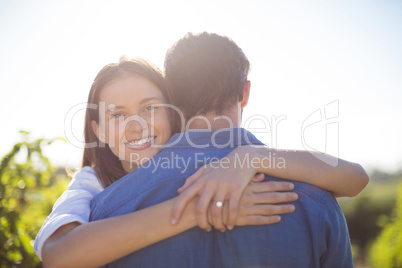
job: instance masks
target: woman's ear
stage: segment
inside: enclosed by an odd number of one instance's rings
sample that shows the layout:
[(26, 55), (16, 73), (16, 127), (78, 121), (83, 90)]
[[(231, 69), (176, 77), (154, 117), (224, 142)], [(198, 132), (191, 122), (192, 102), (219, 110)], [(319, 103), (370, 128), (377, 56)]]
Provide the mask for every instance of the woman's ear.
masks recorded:
[(105, 136), (105, 131), (102, 130), (99, 125), (96, 121), (92, 120), (91, 122), (92, 128), (93, 131), (99, 140), (103, 143), (107, 144), (107, 142)]

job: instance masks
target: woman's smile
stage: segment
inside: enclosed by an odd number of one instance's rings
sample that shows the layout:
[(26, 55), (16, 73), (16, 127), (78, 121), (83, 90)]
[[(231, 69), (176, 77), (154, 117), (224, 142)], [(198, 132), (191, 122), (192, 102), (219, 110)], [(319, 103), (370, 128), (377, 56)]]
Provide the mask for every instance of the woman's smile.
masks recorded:
[(132, 140), (125, 142), (125, 144), (128, 148), (133, 149), (140, 150), (145, 149), (151, 146), (156, 137), (155, 136), (153, 137), (144, 138), (140, 139)]

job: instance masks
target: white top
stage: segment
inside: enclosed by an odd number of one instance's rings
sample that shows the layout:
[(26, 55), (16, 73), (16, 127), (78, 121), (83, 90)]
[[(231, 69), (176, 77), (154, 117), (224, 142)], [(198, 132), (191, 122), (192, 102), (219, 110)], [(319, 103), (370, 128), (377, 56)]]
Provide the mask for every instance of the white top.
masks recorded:
[(34, 245), (34, 249), (39, 259), (42, 261), (42, 248), (44, 243), (57, 229), (66, 224), (74, 222), (78, 222), (82, 224), (88, 223), (90, 214), (90, 203), (94, 196), (104, 190), (104, 189), (96, 177), (95, 172), (92, 167), (84, 167), (75, 174), (68, 186), (67, 190), (62, 194), (54, 205), (51, 213), (47, 218), (36, 237)]

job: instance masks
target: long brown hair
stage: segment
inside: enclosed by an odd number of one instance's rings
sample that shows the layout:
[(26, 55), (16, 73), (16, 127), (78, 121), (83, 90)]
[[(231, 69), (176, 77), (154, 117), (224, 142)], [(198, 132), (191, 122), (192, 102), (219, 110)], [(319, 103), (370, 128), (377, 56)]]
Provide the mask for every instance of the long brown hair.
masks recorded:
[[(82, 167), (87, 166), (93, 167), (101, 184), (106, 188), (126, 174), (119, 159), (111, 150), (108, 145), (101, 142), (95, 134), (92, 128), (91, 122), (96, 121), (99, 125), (99, 98), (102, 88), (111, 80), (121, 77), (126, 73), (136, 74), (145, 78), (157, 86), (163, 94), (166, 101), (170, 103), (171, 99), (170, 94), (167, 90), (165, 85), (163, 76), (160, 70), (143, 59), (139, 58), (131, 59), (122, 58), (119, 63), (112, 63), (104, 66), (96, 76), (91, 88), (88, 98), (85, 120), (84, 130), (85, 146), (82, 163)], [(169, 109), (171, 122), (171, 126), (176, 126), (175, 120), (175, 116)], [(173, 134), (175, 127), (172, 127)]]

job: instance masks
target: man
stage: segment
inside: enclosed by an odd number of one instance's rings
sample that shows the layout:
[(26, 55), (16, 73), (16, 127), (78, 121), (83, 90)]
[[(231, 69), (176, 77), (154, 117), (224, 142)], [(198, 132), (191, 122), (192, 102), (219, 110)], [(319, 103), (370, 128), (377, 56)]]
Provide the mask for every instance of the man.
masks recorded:
[[(248, 144), (263, 145), (253, 135), (240, 127), (242, 109), (247, 105), (250, 89), (250, 82), (246, 80), (250, 64), (241, 49), (231, 39), (213, 34), (204, 33), (197, 35), (189, 34), (174, 44), (167, 54), (165, 62), (165, 70), (167, 83), (172, 92), (174, 104), (181, 109), (186, 117), (188, 131), (174, 136), (165, 148), (147, 165), (142, 166), (118, 181), (94, 198), (91, 208), (91, 221), (127, 213), (159, 203), (177, 195), (177, 189), (182, 186), (185, 180), (201, 166), (212, 159), (225, 157), (234, 147)], [(273, 225), (236, 227), (230, 231), (222, 232), (214, 229), (210, 232), (195, 228), (140, 250), (112, 263), (112, 267), (349, 267), (353, 266), (348, 232), (342, 212), (334, 198), (330, 193), (307, 184), (293, 182), (299, 196), (294, 213), (283, 216), (281, 223)], [(188, 160), (188, 165), (178, 165), (170, 169), (153, 171), (159, 161), (166, 158)], [(266, 180), (279, 180), (272, 177), (266, 176)], [(206, 128), (214, 131), (199, 131)]]

